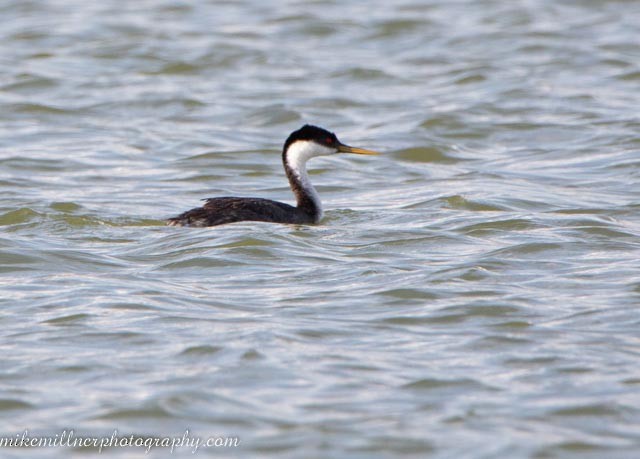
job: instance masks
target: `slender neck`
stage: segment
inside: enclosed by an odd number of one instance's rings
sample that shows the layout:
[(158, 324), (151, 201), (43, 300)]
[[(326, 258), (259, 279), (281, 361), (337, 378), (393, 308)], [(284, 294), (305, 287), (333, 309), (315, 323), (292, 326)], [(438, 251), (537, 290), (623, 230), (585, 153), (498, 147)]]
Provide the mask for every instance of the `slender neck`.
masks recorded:
[(292, 144), (287, 151), (283, 151), (283, 161), (284, 167), (289, 183), (297, 202), (297, 208), (312, 218), (314, 222), (318, 222), (323, 216), (323, 212), (321, 202), (317, 192), (311, 183), (306, 168), (306, 164), (311, 155), (306, 151), (304, 145)]

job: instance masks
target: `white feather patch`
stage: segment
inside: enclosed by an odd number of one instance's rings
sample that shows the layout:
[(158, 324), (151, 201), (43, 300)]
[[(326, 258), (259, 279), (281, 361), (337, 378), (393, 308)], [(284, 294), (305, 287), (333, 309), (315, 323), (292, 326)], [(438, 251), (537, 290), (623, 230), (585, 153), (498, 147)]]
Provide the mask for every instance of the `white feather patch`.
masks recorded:
[(289, 146), (286, 157), (287, 161), (289, 167), (298, 178), (302, 186), (307, 192), (315, 204), (319, 211), (318, 222), (323, 216), (323, 211), (321, 202), (318, 194), (314, 187), (311, 183), (306, 168), (306, 164), (309, 159), (318, 156), (325, 156), (337, 153), (335, 149), (323, 146), (311, 141), (304, 141), (298, 140)]

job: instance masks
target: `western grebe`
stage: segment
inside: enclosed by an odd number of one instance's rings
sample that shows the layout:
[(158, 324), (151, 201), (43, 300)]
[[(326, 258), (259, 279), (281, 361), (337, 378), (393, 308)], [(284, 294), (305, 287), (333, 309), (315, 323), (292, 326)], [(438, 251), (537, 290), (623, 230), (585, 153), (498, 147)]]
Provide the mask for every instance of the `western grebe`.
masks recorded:
[(305, 125), (298, 130), (291, 133), (284, 144), (282, 158), (284, 169), (297, 203), (295, 207), (287, 204), (262, 198), (222, 197), (206, 199), (206, 203), (201, 207), (187, 211), (173, 218), (168, 219), (167, 224), (173, 226), (207, 227), (242, 221), (257, 221), (300, 224), (318, 223), (324, 215), (318, 194), (310, 181), (306, 168), (307, 160), (317, 156), (325, 156), (340, 153), (352, 153), (366, 155), (378, 155), (373, 151), (349, 146), (340, 142), (335, 134), (322, 128), (310, 125)]

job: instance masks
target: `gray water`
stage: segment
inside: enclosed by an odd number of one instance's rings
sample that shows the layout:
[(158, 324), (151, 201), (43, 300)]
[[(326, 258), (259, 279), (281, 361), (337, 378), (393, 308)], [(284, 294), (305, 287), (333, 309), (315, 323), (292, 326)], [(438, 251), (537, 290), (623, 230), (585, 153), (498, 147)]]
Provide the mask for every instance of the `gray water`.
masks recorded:
[[(329, 1), (168, 1), (0, 0), (0, 436), (55, 435), (72, 428), (78, 436), (180, 437), (238, 437), (239, 447), (174, 450), (179, 457), (415, 458), (640, 458), (640, 133), (640, 3), (632, 1)], [(327, 214), (319, 226), (290, 226), (251, 222), (204, 229), (165, 227), (163, 220), (200, 204), (200, 198), (225, 195), (256, 196), (292, 202), (279, 160), (286, 135), (307, 122), (330, 128), (346, 143), (383, 152), (379, 157), (344, 156), (312, 160), (310, 167)], [(89, 447), (1, 448), (0, 457), (93, 457), (98, 451)], [(108, 448), (102, 455), (122, 457), (169, 457), (168, 448)]]

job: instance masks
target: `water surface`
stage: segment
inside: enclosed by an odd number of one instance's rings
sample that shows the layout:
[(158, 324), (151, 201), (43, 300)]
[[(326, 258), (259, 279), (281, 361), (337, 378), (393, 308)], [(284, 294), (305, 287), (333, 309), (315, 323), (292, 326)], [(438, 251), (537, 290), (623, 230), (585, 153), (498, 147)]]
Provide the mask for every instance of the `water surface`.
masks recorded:
[[(640, 452), (640, 268), (640, 159), (640, 28), (640, 5), (629, 1), (374, 1), (101, 2), (8, 0), (0, 3), (0, 345), (0, 435), (55, 434), (70, 428), (85, 436), (108, 436), (114, 431), (146, 437), (193, 435), (239, 437), (238, 449), (199, 449), (198, 456), (239, 457), (632, 458)], [(280, 148), (289, 132), (308, 122), (334, 130), (345, 143), (385, 152), (383, 156), (314, 159), (311, 176), (324, 202), (326, 217), (318, 227), (245, 223), (206, 229), (165, 227), (162, 220), (199, 204), (199, 199), (219, 195), (257, 196), (292, 202), (280, 163)], [(93, 449), (2, 450), (3, 457), (90, 457)], [(107, 454), (120, 457), (144, 456), (144, 450), (111, 448)], [(148, 457), (167, 457), (167, 450), (156, 449)]]

